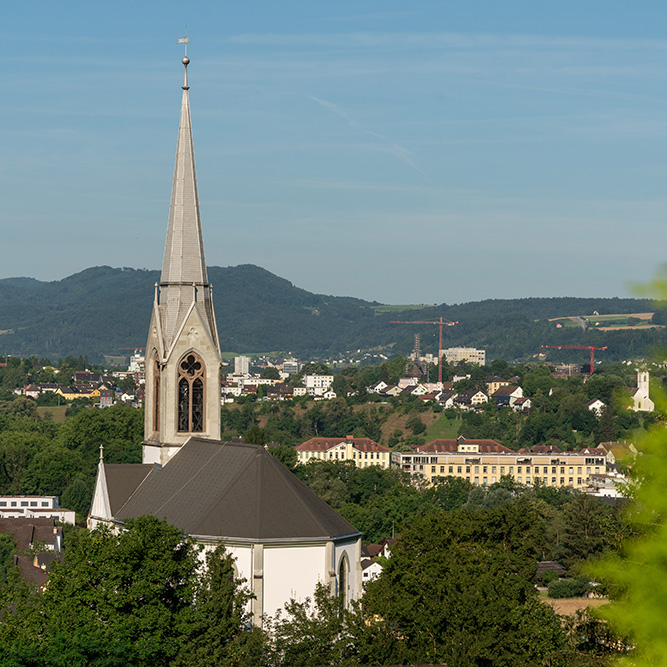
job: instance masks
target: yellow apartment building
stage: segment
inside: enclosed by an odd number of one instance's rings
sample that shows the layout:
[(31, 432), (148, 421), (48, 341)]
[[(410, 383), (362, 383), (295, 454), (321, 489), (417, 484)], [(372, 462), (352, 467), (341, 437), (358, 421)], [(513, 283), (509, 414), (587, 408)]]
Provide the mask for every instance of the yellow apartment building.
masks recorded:
[(311, 460), (353, 461), (356, 467), (361, 468), (375, 465), (385, 469), (389, 468), (391, 464), (391, 450), (368, 438), (355, 438), (351, 435), (344, 438), (329, 438), (319, 437), (313, 438), (295, 447), (299, 464), (304, 464)]
[(587, 449), (577, 452), (562, 452), (556, 447), (537, 447), (516, 452), (492, 440), (467, 440), (461, 435), (457, 440), (435, 440), (425, 445), (414, 447), (412, 452), (393, 452), (392, 457), (393, 464), (414, 475), (422, 475), (428, 483), (432, 483), (434, 478), (451, 476), (465, 479), (475, 485), (491, 485), (508, 475), (518, 483), (526, 485), (540, 484), (558, 487), (566, 486), (581, 489), (588, 486), (590, 476), (594, 474), (605, 474), (608, 469), (604, 449)]

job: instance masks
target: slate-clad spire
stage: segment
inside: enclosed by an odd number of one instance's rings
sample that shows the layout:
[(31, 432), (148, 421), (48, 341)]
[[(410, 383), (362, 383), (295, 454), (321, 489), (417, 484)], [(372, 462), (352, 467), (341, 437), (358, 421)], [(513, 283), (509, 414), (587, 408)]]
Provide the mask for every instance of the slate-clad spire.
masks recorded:
[(187, 79), (187, 67), (189, 60), (186, 56), (183, 60), (185, 67), (185, 82), (183, 90), (178, 140), (173, 182), (168, 226), (163, 263), (161, 281), (162, 285), (183, 283), (204, 285), (208, 283), (204, 254), (196, 176)]
[(193, 303), (203, 309), (203, 314), (208, 323), (212, 340), (217, 346), (217, 334), (213, 315), (205, 259), (198, 196), (188, 90), (187, 67), (190, 61), (186, 56), (182, 61), (185, 67), (185, 72), (178, 139), (168, 224), (160, 284), (159, 299), (161, 315), (161, 326), (165, 353), (171, 348)]

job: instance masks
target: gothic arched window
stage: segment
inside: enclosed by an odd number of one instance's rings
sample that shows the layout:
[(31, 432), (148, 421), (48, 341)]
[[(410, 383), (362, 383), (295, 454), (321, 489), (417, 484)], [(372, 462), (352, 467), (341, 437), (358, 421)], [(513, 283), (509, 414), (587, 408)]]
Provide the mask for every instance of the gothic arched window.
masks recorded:
[(191, 352), (184, 357), (179, 364), (178, 389), (178, 432), (202, 432), (204, 423), (204, 392), (205, 366), (199, 356)]
[(159, 416), (160, 404), (160, 365), (157, 356), (154, 361), (153, 370), (153, 430), (157, 432), (160, 428), (160, 420)]
[(346, 554), (343, 554), (339, 564), (338, 579), (338, 588), (339, 604), (341, 609), (347, 609), (349, 600), (348, 598), (349, 578), (349, 562)]

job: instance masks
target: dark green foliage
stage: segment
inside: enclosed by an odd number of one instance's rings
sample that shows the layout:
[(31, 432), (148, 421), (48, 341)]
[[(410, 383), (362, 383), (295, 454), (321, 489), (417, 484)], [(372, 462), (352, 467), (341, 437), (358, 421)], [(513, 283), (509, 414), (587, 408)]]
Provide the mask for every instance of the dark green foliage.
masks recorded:
[(350, 625), (346, 614), (342, 613), (339, 601), (324, 584), (318, 583), (312, 599), (301, 602), (292, 601), (287, 604), (283, 612), (279, 612), (271, 624), (271, 650), (268, 664), (295, 667), (305, 667), (311, 665), (359, 664), (356, 660), (357, 649), (349, 634), (348, 629)]
[(203, 576), (199, 570), (198, 549), (175, 528), (152, 517), (141, 517), (127, 522), (126, 530), (116, 535), (106, 530), (70, 532), (63, 564), (54, 565), (47, 590), (5, 614), (0, 629), (0, 652), (4, 664), (45, 666), (58, 665), (207, 665), (232, 664), (235, 656), (261, 655), (252, 634), (243, 632), (248, 620), (243, 609), (248, 597), (234, 580), (232, 559), (222, 550), (213, 551), (207, 558), (208, 568)]
[(284, 444), (271, 447), (268, 450), (274, 457), (290, 470), (294, 470), (297, 464), (298, 459), (296, 451), (293, 446)]
[(558, 560), (570, 568), (579, 561), (602, 555), (612, 545), (614, 535), (617, 529), (618, 519), (613, 510), (599, 499), (586, 494), (578, 494), (570, 502), (563, 506), (563, 516), (565, 528), (561, 541), (561, 552)]
[[(215, 310), (225, 316), (219, 320), (220, 336), (229, 350), (290, 350), (300, 357), (393, 345), (398, 352), (409, 353), (416, 331), (422, 334), (422, 348), (437, 347), (437, 328), (429, 325), (397, 326), (389, 323), (401, 314), (377, 312), (371, 303), (359, 299), (312, 294), (256, 266), (245, 265), (234, 267), (208, 267), (211, 283), (225, 287), (214, 291)], [(2, 334), (3, 345), (14, 353), (71, 357), (70, 365), (73, 371), (86, 361), (78, 356), (84, 349), (93, 361), (101, 361), (102, 355), (116, 352), (118, 348), (144, 345), (150, 317), (155, 282), (160, 279), (157, 271), (94, 267), (55, 282), (0, 280), (0, 320), (14, 333)], [(441, 315), (460, 324), (444, 330), (444, 346), (470, 345), (487, 349), (489, 358), (520, 359), (535, 353), (541, 344), (573, 344), (609, 345), (604, 357), (607, 361), (645, 354), (653, 346), (666, 342), (666, 330), (654, 329), (603, 332), (576, 328), (555, 329), (547, 318), (594, 312), (639, 312), (652, 309), (648, 301), (637, 299), (551, 299), (492, 300), (411, 311), (409, 319), (431, 320)], [(9, 392), (25, 380), (25, 368), (8, 369), (4, 379), (0, 377), (0, 388)], [(551, 351), (550, 358), (586, 362), (586, 351)], [(395, 369), (385, 369), (382, 379), (396, 379)]]
[[(55, 495), (60, 497), (61, 506), (72, 509), (84, 516), (88, 512), (100, 453), (100, 444), (104, 445), (105, 461), (113, 463), (135, 463), (141, 461), (141, 444), (143, 437), (143, 413), (131, 407), (118, 405), (102, 410), (95, 408), (83, 408), (60, 425), (48, 420), (39, 420), (26, 410), (8, 410), (0, 416), (0, 494)], [(22, 399), (34, 404), (30, 399)]]
[(582, 596), (589, 590), (589, 582), (587, 578), (567, 578), (565, 579), (556, 579), (548, 583), (548, 592), (550, 597), (555, 598), (569, 598)]
[(523, 526), (519, 512), (508, 510), (505, 515), (465, 514), (429, 515), (414, 522), (393, 549), (380, 578), (369, 585), (364, 604), (369, 619), (381, 619), (387, 642), (394, 645), (398, 662), (416, 664), (446, 664), (452, 667), (475, 665), (535, 665), (549, 658), (552, 665), (567, 665), (567, 643), (557, 618), (551, 610), (538, 602), (529, 578), (535, 562), (515, 542), (502, 540), (496, 523), (505, 524), (508, 534), (520, 534)]
[(277, 367), (268, 366), (270, 367), (263, 368), (260, 375), (261, 379), (265, 379), (280, 380), (280, 373)]

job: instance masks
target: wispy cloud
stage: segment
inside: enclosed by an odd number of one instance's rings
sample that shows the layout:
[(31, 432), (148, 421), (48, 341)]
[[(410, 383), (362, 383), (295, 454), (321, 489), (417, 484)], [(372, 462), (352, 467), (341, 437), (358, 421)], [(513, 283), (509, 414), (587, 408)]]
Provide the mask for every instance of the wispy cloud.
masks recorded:
[(324, 34), (317, 33), (289, 34), (270, 33), (266, 34), (241, 34), (228, 37), (226, 41), (237, 44), (258, 44), (278, 46), (291, 46), (341, 48), (389, 48), (393, 50), (421, 48), (433, 49), (453, 48), (462, 49), (505, 48), (527, 48), (540, 50), (558, 48), (563, 49), (630, 50), (640, 49), (667, 50), (667, 40), (657, 39), (602, 37), (578, 37), (539, 35), (460, 33), (369, 32), (361, 31), (346, 33)]
[(382, 142), (378, 150), (389, 153), (409, 166), (413, 169), (420, 173), (427, 182), (429, 181), (428, 176), (412, 157), (412, 152), (400, 145), (392, 141), (382, 134), (363, 126), (358, 122), (344, 109), (338, 105), (318, 97), (310, 95), (310, 99), (326, 109), (330, 111), (345, 121), (349, 126), (358, 130), (368, 135), (378, 139)]

